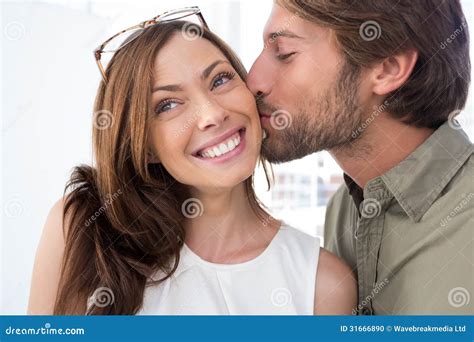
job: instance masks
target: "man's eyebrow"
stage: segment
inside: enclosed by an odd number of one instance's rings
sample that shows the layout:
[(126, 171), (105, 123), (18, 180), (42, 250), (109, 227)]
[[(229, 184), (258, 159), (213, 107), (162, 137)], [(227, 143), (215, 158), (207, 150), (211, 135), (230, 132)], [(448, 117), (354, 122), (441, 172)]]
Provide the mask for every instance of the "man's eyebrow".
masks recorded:
[[(208, 78), (211, 73), (214, 69), (216, 67), (220, 64), (225, 63), (230, 64), (228, 61), (224, 60), (217, 60), (204, 69), (201, 75), (201, 78), (204, 79)], [(182, 89), (181, 85), (177, 84), (170, 84), (172, 85), (159, 86), (155, 86), (152, 90), (153, 93), (160, 90), (172, 92), (182, 91)]]
[(272, 39), (276, 39), (278, 37), (282, 37), (298, 39), (302, 39), (304, 38), (290, 31), (286, 30), (279, 30), (281, 31), (269, 32), (271, 33), (267, 34), (267, 38), (268, 40)]

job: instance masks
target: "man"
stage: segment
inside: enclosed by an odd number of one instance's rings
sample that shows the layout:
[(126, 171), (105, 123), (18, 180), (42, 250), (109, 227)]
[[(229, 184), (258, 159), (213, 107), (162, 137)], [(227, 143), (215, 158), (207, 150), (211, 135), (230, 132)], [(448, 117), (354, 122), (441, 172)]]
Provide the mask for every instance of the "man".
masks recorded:
[(265, 158), (279, 164), (327, 149), (344, 171), (345, 184), (335, 194), (328, 205), (325, 226), (325, 247), (347, 261), (357, 275), (359, 296), (358, 314), (472, 314), (474, 310), (473, 238), (474, 218), (474, 167), (473, 146), (454, 118), (465, 106), (470, 80), (469, 43), (467, 26), (459, 1), (428, 0), (372, 1), (276, 0), (264, 32), (264, 48), (252, 67), (248, 77), (248, 85), (257, 98), (263, 127), (267, 134), (263, 147)]

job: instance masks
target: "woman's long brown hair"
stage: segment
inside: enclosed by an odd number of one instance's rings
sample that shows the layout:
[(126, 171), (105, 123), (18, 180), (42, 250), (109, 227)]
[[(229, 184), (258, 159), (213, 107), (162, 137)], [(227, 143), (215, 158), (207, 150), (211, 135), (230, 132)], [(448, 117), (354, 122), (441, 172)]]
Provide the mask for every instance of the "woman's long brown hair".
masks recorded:
[[(94, 108), (93, 143), (95, 166), (81, 165), (75, 168), (65, 188), (63, 222), (65, 237), (65, 249), (54, 313), (59, 315), (76, 314), (135, 314), (142, 306), (145, 287), (151, 276), (160, 271), (164, 276), (150, 284), (156, 284), (171, 276), (177, 267), (181, 248), (185, 240), (184, 217), (180, 207), (188, 195), (188, 188), (178, 182), (159, 164), (150, 164), (147, 146), (148, 123), (151, 112), (151, 90), (153, 61), (159, 51), (173, 34), (181, 31), (185, 22), (176, 21), (152, 26), (116, 53), (107, 67), (107, 83), (102, 81), (99, 87)], [(238, 58), (226, 44), (211, 32), (204, 30), (202, 36), (222, 51), (242, 79), (246, 78), (246, 71)], [(271, 219), (255, 195), (252, 175), (245, 182), (248, 199), (254, 211), (264, 223)]]

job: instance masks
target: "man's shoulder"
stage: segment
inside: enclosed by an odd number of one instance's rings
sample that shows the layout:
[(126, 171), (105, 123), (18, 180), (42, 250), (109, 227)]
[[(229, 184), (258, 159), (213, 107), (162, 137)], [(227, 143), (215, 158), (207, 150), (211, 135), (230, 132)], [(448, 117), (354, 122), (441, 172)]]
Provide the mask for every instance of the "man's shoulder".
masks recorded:
[(474, 172), (474, 154), (472, 154), (466, 161), (457, 171), (454, 175), (452, 175), (450, 180), (440, 193), (435, 202), (454, 201), (459, 198), (469, 196), (469, 195), (474, 196), (474, 184), (473, 180)]

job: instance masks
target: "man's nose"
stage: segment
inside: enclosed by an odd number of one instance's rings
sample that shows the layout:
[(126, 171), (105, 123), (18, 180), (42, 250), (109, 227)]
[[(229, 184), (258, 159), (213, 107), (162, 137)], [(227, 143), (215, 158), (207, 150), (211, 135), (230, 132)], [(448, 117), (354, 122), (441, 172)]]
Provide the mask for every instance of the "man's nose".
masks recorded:
[(271, 91), (273, 78), (271, 69), (264, 61), (264, 59), (261, 54), (254, 63), (251, 68), (248, 74), (247, 79), (247, 86), (256, 98), (261, 98), (267, 96)]

